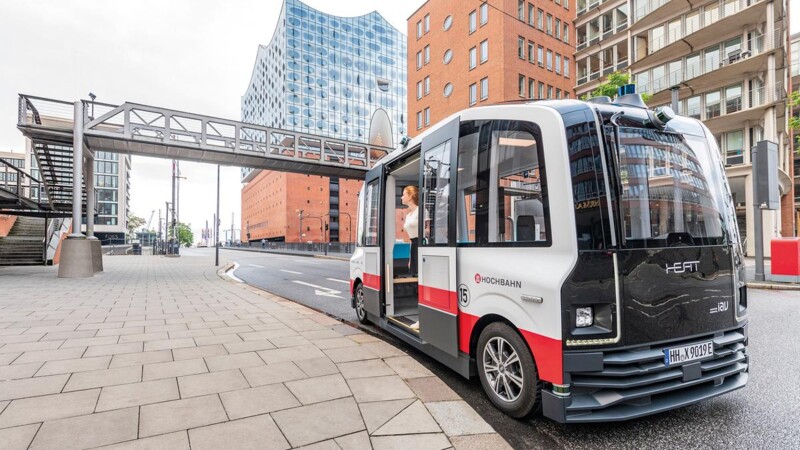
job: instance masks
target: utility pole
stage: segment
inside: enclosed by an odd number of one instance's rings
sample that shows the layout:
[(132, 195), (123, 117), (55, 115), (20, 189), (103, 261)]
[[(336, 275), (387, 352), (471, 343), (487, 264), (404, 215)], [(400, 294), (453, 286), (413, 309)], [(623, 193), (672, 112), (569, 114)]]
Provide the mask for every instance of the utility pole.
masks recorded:
[(218, 164), (217, 169), (217, 201), (215, 219), (214, 224), (215, 230), (215, 266), (219, 266), (219, 241), (218, 237), (219, 229), (219, 215), (220, 193), (220, 167)]
[[(162, 239), (161, 233), (162, 233), (161, 219), (162, 219), (161, 215), (161, 211), (159, 208), (158, 213), (159, 213), (158, 220), (158, 237), (157, 241), (158, 243), (158, 247), (160, 247), (163, 242)], [(160, 248), (158, 249), (160, 252)]]
[(235, 241), (234, 226), (234, 212), (232, 212), (231, 231), (231, 244)]

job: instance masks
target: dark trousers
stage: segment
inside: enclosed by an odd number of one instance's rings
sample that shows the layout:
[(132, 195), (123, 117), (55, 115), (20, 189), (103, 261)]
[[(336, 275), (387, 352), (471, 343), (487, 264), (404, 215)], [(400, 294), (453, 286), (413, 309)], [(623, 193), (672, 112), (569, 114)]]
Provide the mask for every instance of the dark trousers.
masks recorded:
[(410, 257), (410, 273), (412, 277), (417, 276), (418, 272), (418, 238), (411, 238)]

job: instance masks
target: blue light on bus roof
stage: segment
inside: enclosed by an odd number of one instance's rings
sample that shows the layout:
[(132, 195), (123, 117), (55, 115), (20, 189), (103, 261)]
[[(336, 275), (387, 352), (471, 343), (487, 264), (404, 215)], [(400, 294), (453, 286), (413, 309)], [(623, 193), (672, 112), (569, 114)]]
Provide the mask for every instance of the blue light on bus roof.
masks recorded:
[(635, 84), (629, 84), (618, 87), (618, 91), (616, 95), (621, 96), (629, 94), (635, 94), (636, 92), (636, 88)]

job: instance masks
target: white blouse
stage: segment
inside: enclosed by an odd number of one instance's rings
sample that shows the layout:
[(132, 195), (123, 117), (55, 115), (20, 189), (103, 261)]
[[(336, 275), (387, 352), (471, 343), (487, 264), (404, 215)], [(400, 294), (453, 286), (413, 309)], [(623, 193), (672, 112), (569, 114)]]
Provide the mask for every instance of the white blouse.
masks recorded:
[(418, 207), (413, 208), (415, 209), (409, 211), (406, 215), (405, 220), (403, 227), (407, 234), (408, 234), (409, 238), (414, 239), (418, 237)]

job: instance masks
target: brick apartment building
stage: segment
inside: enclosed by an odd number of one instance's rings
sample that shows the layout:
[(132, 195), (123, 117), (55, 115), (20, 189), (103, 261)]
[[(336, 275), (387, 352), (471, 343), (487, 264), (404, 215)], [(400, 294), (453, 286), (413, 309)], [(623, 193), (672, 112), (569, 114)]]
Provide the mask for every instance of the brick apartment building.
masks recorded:
[(471, 106), (491, 104), (528, 98), (574, 98), (574, 42), (573, 21), (575, 17), (574, 4), (567, 0), (541, 0), (535, 3), (522, 0), (490, 0), (484, 1), (428, 0), (408, 18), (408, 134), (414, 136), (453, 113)]

